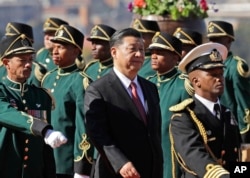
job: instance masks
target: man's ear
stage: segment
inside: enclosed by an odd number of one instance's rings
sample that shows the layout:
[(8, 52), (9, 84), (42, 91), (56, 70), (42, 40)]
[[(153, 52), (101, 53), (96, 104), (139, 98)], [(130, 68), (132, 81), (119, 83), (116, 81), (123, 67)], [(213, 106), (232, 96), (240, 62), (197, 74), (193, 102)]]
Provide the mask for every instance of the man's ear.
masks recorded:
[(8, 64), (9, 60), (10, 59), (4, 58), (3, 57), (2, 62), (5, 66)]
[(116, 54), (117, 51), (115, 50), (117, 50), (116, 47), (111, 47), (110, 51), (112, 58), (115, 58)]

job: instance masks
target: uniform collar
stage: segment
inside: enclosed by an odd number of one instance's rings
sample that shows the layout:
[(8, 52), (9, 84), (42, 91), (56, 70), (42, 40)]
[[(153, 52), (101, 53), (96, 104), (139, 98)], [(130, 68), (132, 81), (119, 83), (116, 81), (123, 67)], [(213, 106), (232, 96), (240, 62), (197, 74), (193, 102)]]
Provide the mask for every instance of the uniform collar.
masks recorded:
[(166, 72), (161, 74), (157, 73), (157, 76), (159, 81), (164, 81), (162, 80), (168, 79), (172, 77), (179, 72), (178, 71), (175, 66), (174, 68), (169, 71)]
[(113, 65), (113, 58), (110, 58), (101, 62), (100, 63), (100, 67), (103, 68), (109, 67)]
[(14, 90), (24, 92), (28, 90), (28, 86), (27, 81), (24, 83), (22, 83), (16, 82), (8, 78), (8, 76), (3, 78), (2, 79), (3, 83), (11, 89)]
[(76, 64), (74, 63), (73, 65), (62, 68), (58, 68), (58, 74), (60, 75), (61, 74), (65, 74), (70, 73), (74, 71), (78, 70), (78, 68)]

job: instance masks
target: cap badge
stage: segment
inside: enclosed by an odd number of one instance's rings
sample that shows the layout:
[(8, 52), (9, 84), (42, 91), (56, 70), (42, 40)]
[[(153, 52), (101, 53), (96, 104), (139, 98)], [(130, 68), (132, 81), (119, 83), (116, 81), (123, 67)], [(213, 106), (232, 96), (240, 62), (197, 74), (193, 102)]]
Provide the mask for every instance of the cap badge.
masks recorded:
[(96, 36), (98, 33), (98, 29), (96, 28), (94, 28), (91, 33), (93, 35), (91, 36)]
[(61, 37), (62, 37), (64, 32), (63, 29), (60, 29), (57, 34), (56, 36)]
[(219, 52), (215, 49), (213, 49), (210, 54), (209, 56), (211, 60), (212, 61), (216, 61), (214, 62), (218, 61), (222, 61), (222, 58)]
[(208, 27), (208, 31), (210, 32), (214, 32), (214, 30), (215, 26), (213, 25), (212, 25)]
[(29, 46), (29, 41), (26, 39), (22, 39), (21, 42), (23, 46)]

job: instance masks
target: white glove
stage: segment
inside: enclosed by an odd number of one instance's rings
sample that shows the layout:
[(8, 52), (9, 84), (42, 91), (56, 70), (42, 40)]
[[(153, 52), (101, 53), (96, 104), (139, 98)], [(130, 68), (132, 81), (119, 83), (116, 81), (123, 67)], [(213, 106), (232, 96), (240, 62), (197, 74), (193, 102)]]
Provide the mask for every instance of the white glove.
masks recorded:
[(74, 178), (89, 178), (89, 176), (85, 175), (80, 175), (82, 174), (75, 173), (74, 176)]
[(45, 135), (45, 136), (44, 140), (46, 144), (50, 145), (52, 148), (56, 148), (61, 146), (61, 145), (66, 143), (67, 141), (67, 139), (61, 132), (52, 130), (50, 129), (48, 129)]

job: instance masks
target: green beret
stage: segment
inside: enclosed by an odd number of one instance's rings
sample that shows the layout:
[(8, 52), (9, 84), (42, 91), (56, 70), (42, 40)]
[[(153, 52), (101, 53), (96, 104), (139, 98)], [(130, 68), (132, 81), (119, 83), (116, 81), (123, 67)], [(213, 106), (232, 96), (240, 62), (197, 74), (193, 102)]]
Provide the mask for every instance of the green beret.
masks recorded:
[(182, 47), (182, 42), (177, 38), (167, 33), (163, 32), (156, 32), (156, 33), (152, 39), (152, 43), (150, 44), (148, 49), (150, 50), (155, 49), (163, 49), (171, 51), (177, 54), (181, 57)]
[(5, 57), (15, 54), (22, 54), (31, 53), (35, 53), (35, 49), (32, 46), (32, 44), (30, 40), (23, 34), (19, 34), (17, 35), (9, 36), (5, 36), (1, 39), (0, 44), (1, 48), (0, 49), (0, 58), (1, 60)]
[(184, 73), (189, 73), (195, 70), (199, 69), (204, 70), (219, 67), (224, 67), (223, 60), (225, 60), (227, 57), (228, 52), (227, 48), (223, 45), (222, 44), (209, 42), (198, 46), (192, 49), (181, 61), (178, 66), (180, 70)]
[(57, 43), (65, 43), (73, 45), (77, 47), (81, 51), (82, 51), (84, 39), (84, 35), (77, 29), (71, 26), (67, 25), (61, 25), (57, 30), (54, 37), (51, 40), (52, 42)]
[(90, 41), (94, 39), (97, 39), (106, 41), (110, 41), (111, 36), (113, 35), (116, 30), (113, 28), (109, 26), (102, 24), (98, 24), (100, 25), (95, 25), (91, 30), (90, 35), (91, 36), (86, 39), (89, 41)]

